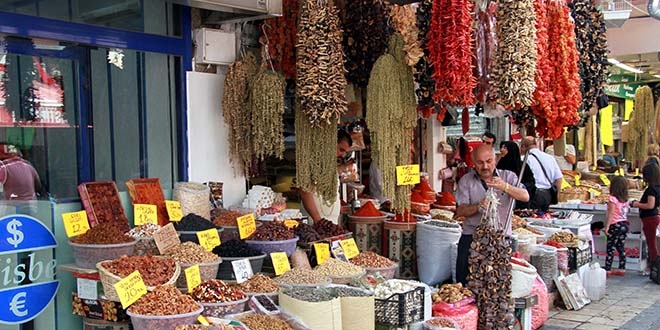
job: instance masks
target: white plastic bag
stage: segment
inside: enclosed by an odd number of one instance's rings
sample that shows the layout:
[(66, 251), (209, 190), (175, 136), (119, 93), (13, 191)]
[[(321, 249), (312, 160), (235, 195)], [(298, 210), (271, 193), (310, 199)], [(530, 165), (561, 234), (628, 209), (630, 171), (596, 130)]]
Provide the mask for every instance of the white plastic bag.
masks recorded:
[(434, 220), (417, 223), (416, 234), (418, 275), (421, 282), (432, 285), (442, 282), (452, 277), (452, 260), (451, 256), (452, 248), (459, 240), (462, 232), (460, 225), (443, 221)]

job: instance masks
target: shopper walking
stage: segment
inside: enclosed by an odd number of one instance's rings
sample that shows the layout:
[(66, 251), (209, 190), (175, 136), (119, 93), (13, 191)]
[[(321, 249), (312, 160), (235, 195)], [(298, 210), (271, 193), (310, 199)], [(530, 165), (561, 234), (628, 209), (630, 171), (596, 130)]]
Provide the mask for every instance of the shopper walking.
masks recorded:
[(651, 263), (656, 262), (658, 256), (658, 252), (656, 240), (656, 232), (657, 228), (660, 223), (660, 217), (658, 209), (660, 205), (660, 167), (653, 163), (645, 165), (642, 169), (643, 180), (646, 182), (647, 186), (640, 200), (634, 200), (630, 202), (630, 206), (639, 208), (639, 214), (641, 219), (644, 234), (648, 248), (648, 261), (646, 270), (643, 273), (643, 275), (648, 275)]
[(554, 200), (561, 189), (563, 175), (554, 157), (539, 150), (535, 138), (531, 136), (527, 136), (522, 140), (521, 147), (521, 153), (529, 152), (527, 165), (534, 175), (536, 188), (536, 192), (530, 199), (531, 208), (537, 209), (544, 212), (548, 211), (550, 204), (557, 203)]
[[(628, 221), (627, 216), (630, 207), (628, 203), (628, 186), (627, 179), (622, 176), (616, 176), (611, 180), (610, 189), (610, 196), (607, 205), (605, 232), (607, 236), (607, 252), (605, 265), (605, 269), (608, 275), (615, 275), (624, 276), (626, 267), (625, 242), (627, 237), (628, 229)], [(611, 270), (615, 248), (619, 256), (619, 270)]]

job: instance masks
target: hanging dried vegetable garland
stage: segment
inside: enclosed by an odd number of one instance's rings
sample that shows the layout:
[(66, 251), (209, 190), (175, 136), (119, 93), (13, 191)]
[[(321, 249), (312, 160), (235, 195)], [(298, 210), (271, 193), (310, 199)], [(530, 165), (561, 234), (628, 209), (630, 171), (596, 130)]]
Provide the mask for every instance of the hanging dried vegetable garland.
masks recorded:
[(416, 19), (415, 12), (411, 4), (402, 6), (392, 4), (391, 14), (393, 22), (397, 32), (402, 35), (405, 45), (403, 49), (406, 54), (405, 57), (405, 63), (411, 67), (415, 65), (424, 54), (418, 37), (419, 33), (419, 30), (416, 24)]
[(411, 68), (404, 63), (403, 40), (399, 34), (395, 34), (390, 39), (388, 54), (382, 55), (374, 65), (367, 89), (367, 110), (366, 121), (369, 126), (372, 142), (372, 157), (378, 165), (382, 173), (382, 179), (383, 195), (393, 198), (392, 209), (400, 211), (410, 207), (410, 198), (411, 186), (396, 186), (396, 166), (410, 164), (410, 148), (412, 137), (412, 129), (416, 124), (417, 114), (415, 110), (416, 105), (413, 80)]
[(495, 34), (496, 18), (496, 4), (485, 1), (481, 1), (475, 6), (477, 22), (476, 38), (477, 60), (477, 64), (476, 68), (477, 74), (477, 83), (475, 93), (476, 102), (483, 104), (488, 103), (494, 99), (490, 94), (491, 84), (490, 84), (492, 65), (492, 60), (496, 53), (497, 49), (497, 39)]
[(284, 150), (283, 122), (284, 106), (284, 96), (285, 82), (283, 77), (278, 73), (266, 70), (262, 64), (262, 69), (257, 75), (251, 85), (250, 98), (251, 122), (252, 147), (255, 158), (262, 160), (272, 156), (273, 157), (281, 158)]
[(295, 50), (298, 10), (298, 0), (283, 0), (282, 5), (282, 16), (276, 18), (265, 20), (264, 23), (270, 26), (268, 35), (270, 47), (270, 53), (271, 57), (275, 63), (276, 68), (280, 68), (286, 79), (294, 79), (296, 74), (296, 57)]
[(646, 85), (638, 88), (635, 93), (634, 108), (631, 114), (628, 126), (628, 146), (631, 150), (628, 154), (629, 158), (637, 162), (637, 166), (641, 168), (644, 164), (646, 157), (646, 148), (649, 143), (655, 143), (649, 136), (649, 132), (653, 132), (652, 128), (655, 123), (655, 118), (653, 100), (651, 88)]
[(346, 85), (346, 79), (344, 73), (344, 60), (342, 50), (342, 31), (337, 13), (337, 9), (326, 1), (310, 0), (302, 0), (298, 29), (298, 37), (296, 45), (297, 76), (296, 85), (296, 95), (303, 113), (313, 125), (328, 123), (336, 124), (337, 119), (346, 111), (348, 106), (345, 93)]
[(582, 103), (579, 110), (580, 116), (580, 121), (577, 126), (584, 126), (588, 117), (588, 113), (595, 101), (599, 90), (606, 84), (608, 73), (606, 27), (603, 14), (596, 6), (593, 0), (572, 0), (568, 5), (571, 10), (571, 16), (575, 23), (576, 46), (579, 53), (580, 59), (578, 64), (581, 80)]
[[(433, 111), (435, 104), (433, 97), (435, 89), (435, 81), (433, 78), (433, 68), (430, 64), (429, 59), (428, 42), (427, 35), (430, 28), (431, 18), (431, 12), (433, 4), (432, 0), (423, 0), (419, 5), (416, 12), (417, 24), (419, 31), (418, 37), (424, 51), (424, 55), (415, 66), (414, 77), (417, 87), (415, 91), (417, 97), (418, 111), (423, 118), (428, 118)], [(443, 119), (445, 114), (440, 114), (439, 121)]]
[(579, 56), (575, 44), (575, 28), (570, 16), (569, 9), (562, 1), (549, 1), (548, 6), (548, 58), (553, 65), (554, 71), (550, 80), (549, 88), (552, 92), (553, 98), (551, 103), (552, 107), (545, 116), (547, 127), (537, 126), (539, 136), (555, 139), (562, 135), (564, 127), (576, 124), (579, 119), (578, 110), (581, 103), (580, 80), (578, 65)]
[(238, 164), (240, 171), (247, 175), (252, 159), (251, 136), (251, 114), (249, 104), (250, 82), (256, 75), (258, 71), (258, 67), (256, 58), (252, 53), (248, 53), (243, 59), (236, 60), (228, 69), (224, 84), (224, 92), (222, 101), (223, 115), (224, 120), (229, 129), (228, 137), (230, 160)]
[(509, 109), (532, 105), (534, 91), (536, 86), (534, 81), (537, 56), (535, 41), (536, 36), (535, 19), (533, 0), (497, 0), (497, 16), (496, 30), (498, 41), (497, 53), (494, 59), (492, 71), (492, 92), (498, 103)]
[(344, 37), (343, 41), (346, 58), (345, 66), (347, 71), (346, 77), (349, 82), (363, 88), (367, 86), (371, 71), (374, 64), (379, 57), (386, 52), (388, 39), (391, 31), (387, 23), (389, 15), (388, 10), (382, 0), (350, 0), (346, 2), (346, 18), (344, 22)]
[(474, 95), (473, 91), (476, 83), (472, 70), (473, 57), (472, 52), (472, 13), (474, 4), (472, 0), (437, 0), (433, 2), (432, 12), (431, 27), (427, 36), (429, 40), (429, 53), (430, 63), (434, 68), (435, 90), (433, 98), (437, 103), (442, 102), (446, 105), (467, 106), (474, 104)]
[(541, 128), (539, 133), (543, 133), (547, 124), (552, 105), (553, 97), (550, 88), (551, 81), (554, 73), (554, 65), (550, 60), (548, 53), (548, 42), (547, 0), (535, 0), (534, 5), (536, 20), (536, 34), (537, 56), (535, 80), (536, 84), (536, 88), (533, 94), (534, 100), (531, 110), (534, 116), (537, 120), (537, 128)]

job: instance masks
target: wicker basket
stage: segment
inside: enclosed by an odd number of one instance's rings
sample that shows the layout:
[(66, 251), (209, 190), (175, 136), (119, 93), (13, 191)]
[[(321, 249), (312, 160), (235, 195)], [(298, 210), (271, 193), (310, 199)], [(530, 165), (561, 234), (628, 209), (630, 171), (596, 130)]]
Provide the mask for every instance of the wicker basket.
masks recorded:
[[(102, 263), (112, 260), (104, 260), (96, 264), (96, 267), (99, 271), (100, 278), (104, 290), (104, 294), (107, 300), (116, 301), (120, 301), (117, 293), (114, 287), (114, 285), (122, 279), (122, 278), (112, 273), (102, 266)], [(172, 285), (175, 283), (181, 272), (181, 269), (179, 263), (175, 263), (175, 269), (174, 273), (170, 279), (166, 282), (160, 285)], [(154, 290), (157, 286), (146, 286), (147, 290), (150, 291)], [(167, 258), (165, 257), (159, 257), (162, 258)]]
[(585, 191), (586, 192), (568, 192), (560, 191), (558, 194), (558, 201), (561, 202), (566, 202), (570, 200), (577, 200), (586, 201), (590, 199), (589, 192)]

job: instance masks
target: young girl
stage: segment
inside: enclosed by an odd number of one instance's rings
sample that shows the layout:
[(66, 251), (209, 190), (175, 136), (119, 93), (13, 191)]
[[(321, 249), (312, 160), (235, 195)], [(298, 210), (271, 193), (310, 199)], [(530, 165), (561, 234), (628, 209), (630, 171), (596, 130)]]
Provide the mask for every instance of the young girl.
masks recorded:
[[(613, 275), (623, 276), (625, 273), (626, 259), (624, 246), (628, 230), (628, 224), (627, 217), (629, 209), (628, 198), (628, 187), (627, 180), (621, 176), (616, 176), (611, 180), (610, 189), (610, 196), (607, 205), (605, 232), (607, 236), (607, 253), (605, 267), (608, 276)], [(619, 255), (619, 270), (611, 270), (615, 247)]]
[(658, 252), (656, 240), (656, 231), (660, 221), (660, 216), (658, 210), (658, 206), (660, 206), (660, 168), (654, 163), (645, 165), (642, 169), (643, 180), (646, 182), (647, 186), (642, 196), (640, 201), (634, 200), (630, 202), (630, 206), (639, 208), (639, 215), (641, 219), (644, 234), (648, 248), (648, 265), (642, 275), (648, 275), (651, 263), (655, 262), (658, 257)]

